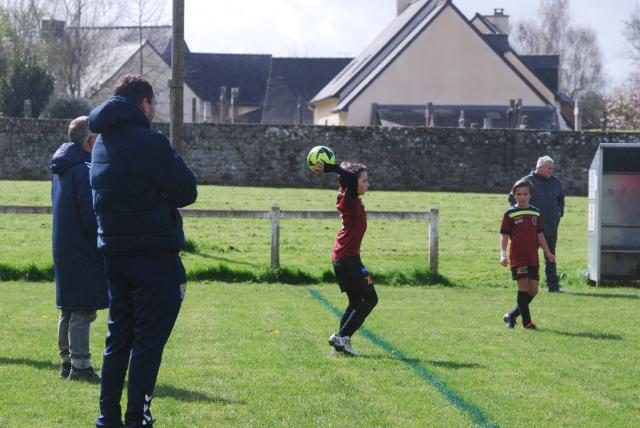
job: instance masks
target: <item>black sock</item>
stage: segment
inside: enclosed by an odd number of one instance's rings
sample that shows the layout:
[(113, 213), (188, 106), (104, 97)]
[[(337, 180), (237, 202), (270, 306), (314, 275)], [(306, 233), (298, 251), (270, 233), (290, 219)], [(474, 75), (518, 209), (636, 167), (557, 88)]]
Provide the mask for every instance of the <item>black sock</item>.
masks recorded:
[(522, 316), (522, 322), (523, 326), (527, 326), (531, 321), (531, 317), (530, 313), (529, 308), (530, 297), (527, 292), (519, 291), (517, 298), (518, 306)]
[(520, 316), (520, 309), (517, 303), (514, 308), (509, 312), (509, 316), (513, 319), (518, 318), (516, 317)]
[[(516, 304), (512, 311), (509, 312), (509, 316), (514, 319), (518, 317), (521, 313), (518, 305)], [(528, 298), (528, 303), (532, 303), (530, 302), (536, 297), (527, 294)]]

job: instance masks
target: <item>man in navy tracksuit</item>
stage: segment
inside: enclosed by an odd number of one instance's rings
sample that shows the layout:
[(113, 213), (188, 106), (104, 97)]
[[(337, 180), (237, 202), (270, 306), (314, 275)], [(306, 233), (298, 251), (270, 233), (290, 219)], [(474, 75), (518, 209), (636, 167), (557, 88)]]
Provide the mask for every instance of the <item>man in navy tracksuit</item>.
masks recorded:
[(153, 426), (150, 407), (163, 349), (170, 335), (180, 308), (186, 285), (185, 272), (178, 253), (184, 245), (182, 220), (177, 208), (194, 203), (197, 195), (195, 175), (171, 147), (166, 137), (150, 128), (155, 112), (155, 99), (152, 85), (140, 75), (125, 75), (117, 81), (114, 95), (90, 113), (89, 124), (91, 131), (100, 134), (92, 152), (92, 167), (90, 174), (94, 206), (98, 223), (98, 249), (104, 254), (110, 301), (107, 339), (103, 358), (100, 400), (100, 417), (95, 421), (98, 427), (122, 427), (120, 402), (125, 376), (128, 368), (128, 400), (123, 427)]
[(92, 200), (92, 192), (89, 179), (91, 152), (97, 137), (89, 131), (88, 117), (82, 116), (71, 121), (68, 131), (69, 142), (62, 144), (52, 157), (50, 167), (53, 173), (52, 180), (52, 245), (56, 286), (56, 304), (60, 311), (58, 327), (58, 341), (61, 359), (60, 378), (100, 383), (100, 378), (91, 366), (90, 339), (90, 324), (97, 318), (96, 310), (108, 308), (108, 296), (103, 257), (96, 249), (97, 225)]

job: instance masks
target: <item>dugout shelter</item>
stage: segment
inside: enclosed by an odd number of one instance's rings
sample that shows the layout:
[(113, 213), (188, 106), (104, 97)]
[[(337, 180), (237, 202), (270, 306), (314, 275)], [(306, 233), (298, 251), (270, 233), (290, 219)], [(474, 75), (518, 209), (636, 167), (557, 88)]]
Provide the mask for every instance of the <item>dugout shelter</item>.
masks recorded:
[(640, 280), (640, 143), (625, 144), (615, 143), (604, 143), (599, 146), (589, 170), (588, 215), (588, 266), (589, 280), (596, 285), (613, 284), (633, 284)]

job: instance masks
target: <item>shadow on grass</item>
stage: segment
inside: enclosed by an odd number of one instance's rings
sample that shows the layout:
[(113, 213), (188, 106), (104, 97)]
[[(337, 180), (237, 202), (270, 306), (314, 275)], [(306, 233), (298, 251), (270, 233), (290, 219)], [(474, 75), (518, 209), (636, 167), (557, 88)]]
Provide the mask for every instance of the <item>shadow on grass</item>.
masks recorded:
[(213, 396), (205, 392), (194, 391), (165, 384), (157, 384), (154, 390), (154, 397), (171, 398), (179, 401), (190, 402), (206, 402), (227, 405), (243, 405), (248, 403), (243, 400), (234, 400)]
[(479, 364), (475, 363), (462, 363), (451, 361), (447, 361), (429, 360), (428, 363), (435, 366), (454, 370), (463, 369), (470, 368), (468, 369), (479, 368), (483, 368), (483, 366)]
[(196, 255), (205, 259), (209, 259), (232, 264), (239, 265), (249, 266), (255, 268), (260, 268), (261, 266), (260, 264), (243, 261), (239, 261), (231, 258), (218, 256), (207, 254), (201, 252), (197, 252)]
[(640, 295), (628, 294), (601, 293), (590, 293), (568, 292), (564, 292), (563, 294), (576, 296), (581, 297), (588, 297), (608, 299), (640, 299)]
[(25, 358), (12, 358), (0, 357), (0, 365), (19, 365), (28, 366), (39, 369), (47, 369), (56, 370), (60, 369), (60, 364), (57, 364), (50, 361), (42, 361)]
[(563, 336), (582, 338), (597, 340), (623, 340), (622, 336), (617, 334), (603, 333), (581, 332), (571, 332), (549, 329), (540, 330), (546, 332), (547, 332)]
[[(427, 364), (448, 369), (454, 370), (470, 368), (482, 368), (482, 365), (475, 363), (461, 363), (453, 361), (427, 360)], [(358, 358), (374, 360), (396, 360), (411, 364), (423, 364), (422, 360), (417, 358), (404, 358), (400, 356), (381, 354), (376, 354), (372, 355), (361, 355)]]

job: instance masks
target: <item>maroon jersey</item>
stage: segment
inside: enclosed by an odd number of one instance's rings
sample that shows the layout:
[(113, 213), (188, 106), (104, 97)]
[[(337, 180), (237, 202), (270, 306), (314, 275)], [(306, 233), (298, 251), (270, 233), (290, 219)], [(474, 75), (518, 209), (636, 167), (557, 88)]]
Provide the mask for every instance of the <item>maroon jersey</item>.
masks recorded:
[(359, 197), (353, 195), (342, 187), (338, 195), (336, 207), (340, 213), (342, 221), (341, 228), (337, 236), (332, 256), (332, 260), (337, 260), (360, 255), (360, 248), (367, 226), (367, 221), (365, 208)]
[(511, 240), (509, 252), (510, 267), (532, 266), (539, 267), (538, 248), (538, 234), (543, 232), (543, 222), (539, 211), (536, 207), (530, 206), (526, 208), (520, 208), (513, 206), (508, 209), (504, 214), (501, 226), (500, 233), (505, 235), (509, 235)]

